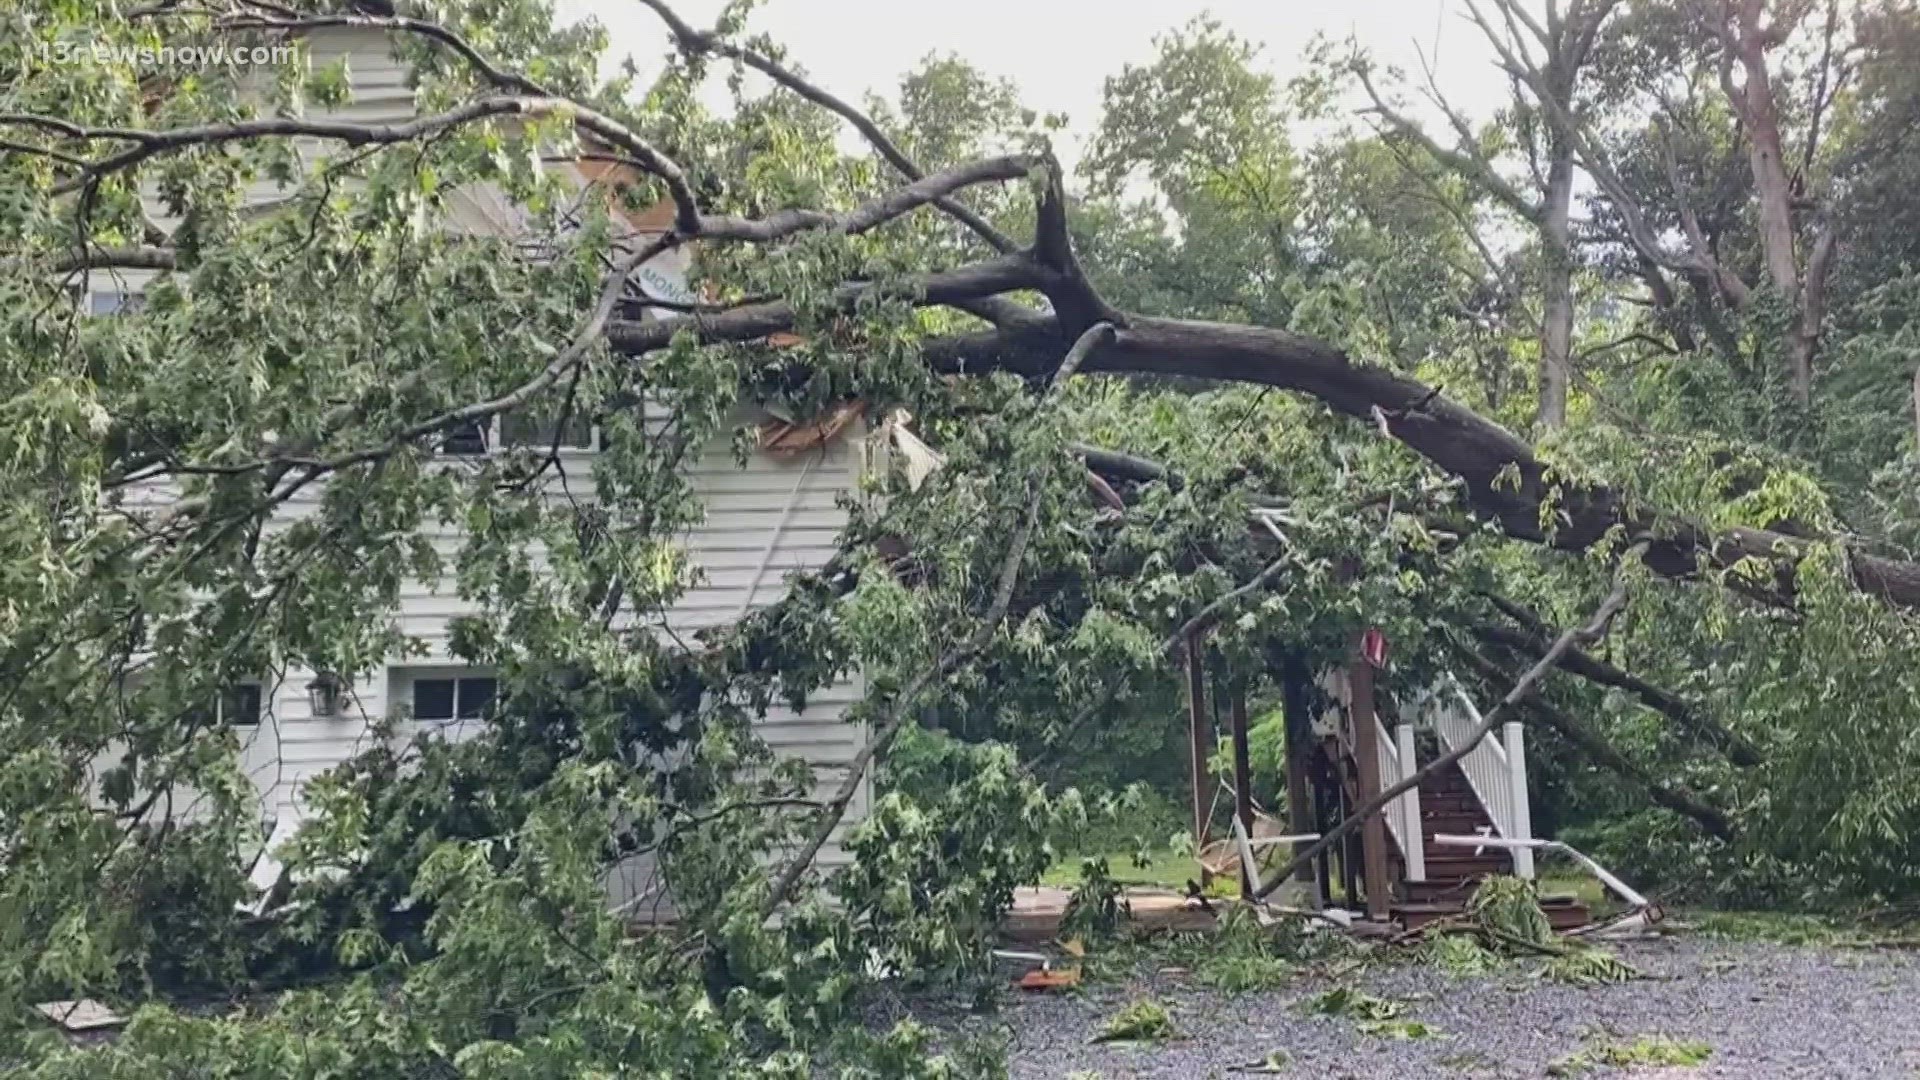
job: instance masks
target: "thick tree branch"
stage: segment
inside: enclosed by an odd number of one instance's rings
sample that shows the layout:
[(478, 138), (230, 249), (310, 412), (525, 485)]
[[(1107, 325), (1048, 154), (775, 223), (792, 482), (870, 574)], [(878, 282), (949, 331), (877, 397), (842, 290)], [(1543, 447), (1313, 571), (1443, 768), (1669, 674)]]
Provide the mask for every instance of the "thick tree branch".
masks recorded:
[[(1663, 783), (1577, 719), (1546, 700), (1535, 696), (1523, 705), (1529, 714), (1556, 732), (1592, 761), (1642, 790), (1650, 801), (1693, 820), (1710, 836), (1729, 842), (1737, 838), (1737, 830), (1724, 813), (1683, 788)], [(1455, 651), (1491, 686), (1511, 684), (1513, 674), (1474, 649), (1460, 648)]]
[[(1563, 670), (1595, 683), (1631, 693), (1645, 705), (1670, 719), (1693, 739), (1712, 747), (1726, 756), (1729, 761), (1744, 768), (1758, 767), (1765, 758), (1750, 741), (1726, 728), (1676, 695), (1610, 663), (1575, 648), (1568, 651), (1559, 664)], [(1534, 629), (1514, 629), (1492, 624), (1475, 624), (1472, 629), (1475, 636), (1485, 643), (1531, 658), (1542, 656), (1551, 644)]]
[[(1699, 524), (1658, 513), (1613, 489), (1554, 474), (1518, 436), (1420, 382), (1375, 365), (1354, 361), (1328, 344), (1290, 332), (1250, 326), (1129, 316), (1129, 327), (1087, 364), (1087, 372), (1167, 375), (1262, 384), (1307, 393), (1347, 416), (1374, 423), (1376, 409), (1387, 418), (1387, 432), (1446, 472), (1464, 480), (1474, 507), (1516, 538), (1574, 551), (1587, 549), (1617, 528), (1650, 535), (1647, 564), (1661, 575), (1685, 579), (1754, 559), (1772, 568), (1790, 585), (1794, 568), (1817, 542), (1760, 529), (1739, 526), (1716, 533)], [(1037, 375), (1037, 364), (1058, 347), (1059, 331), (1033, 328), (938, 339), (925, 346), (929, 362), (946, 371), (979, 373), (1001, 369)], [(1903, 607), (1920, 608), (1920, 566), (1848, 548), (1848, 570), (1854, 587)], [(1548, 526), (1542, 524), (1542, 506), (1554, 507)]]
[(177, 269), (177, 254), (172, 248), (156, 245), (107, 248), (89, 246), (84, 252), (66, 250), (50, 264), (49, 271), (59, 274), (86, 269), (143, 269), (161, 271)]
[[(787, 900), (844, 816), (860, 788), (873, 759), (891, 744), (922, 695), (984, 649), (993, 639), (1010, 606), (1021, 565), (1039, 516), (1045, 491), (1041, 476), (1031, 477), (1031, 494), (1001, 566), (994, 596), (979, 625), (959, 647), (946, 653), (907, 684), (876, 722), (874, 732), (849, 764), (845, 780), (824, 806), (805, 843), (780, 872), (762, 906), (762, 915), (771, 915)], [(1056, 369), (1044, 406), (1054, 405), (1068, 381), (1095, 349), (1114, 334), (1112, 326), (1100, 323), (1083, 332)]]

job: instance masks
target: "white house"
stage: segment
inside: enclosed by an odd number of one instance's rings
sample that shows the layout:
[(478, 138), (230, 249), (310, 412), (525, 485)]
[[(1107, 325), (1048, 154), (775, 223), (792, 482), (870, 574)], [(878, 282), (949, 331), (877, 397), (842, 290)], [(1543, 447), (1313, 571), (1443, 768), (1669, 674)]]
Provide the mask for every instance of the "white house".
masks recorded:
[[(784, 596), (790, 573), (821, 566), (832, 556), (848, 516), (839, 499), (858, 489), (863, 472), (880, 464), (892, 425), (871, 426), (856, 416), (824, 444), (797, 451), (757, 450), (741, 468), (724, 438), (700, 452), (694, 481), (707, 509), (705, 521), (684, 534), (684, 543), (702, 578), (668, 614), (668, 627), (681, 634), (731, 622)], [(483, 721), (494, 687), (492, 672), (460, 665), (447, 651), (449, 621), (476, 608), (459, 597), (451, 581), (411, 582), (391, 618), (427, 648), (425, 657), (396, 658), (376, 670), (350, 673), (331, 715), (316, 715), (315, 672), (290, 671), (232, 688), (222, 697), (222, 718), (240, 731), (244, 768), (258, 789), (263, 816), (279, 821), (281, 836), (300, 813), (302, 783), (365, 748), (373, 721), (399, 713), (456, 737)], [(777, 705), (759, 719), (758, 730), (775, 751), (809, 760), (823, 789), (838, 787), (865, 734), (842, 718), (861, 690), (855, 678), (814, 694), (803, 714)], [(393, 56), (383, 34), (361, 28), (316, 31), (306, 39), (316, 68), (349, 54), (353, 100), (330, 115), (363, 123), (403, 120), (414, 112), (405, 69)], [(103, 316), (136, 303), (152, 271), (95, 272), (87, 283), (92, 311)], [(454, 193), (454, 227), (482, 232), (510, 226), (512, 214), (507, 202), (483, 190)], [(685, 299), (685, 256), (671, 256), (642, 267), (636, 278), (642, 288), (663, 299)], [(496, 425), (449, 440), (442, 451), (451, 457), (492, 452), (515, 432)], [(571, 476), (584, 476), (595, 434), (583, 427), (568, 434), (561, 453)], [(649, 866), (628, 866), (612, 886), (616, 902), (651, 891)], [(311, 512), (320, 495), (311, 489), (277, 512), (288, 520)], [(461, 541), (451, 526), (434, 534), (435, 545), (450, 554)], [(262, 183), (249, 197), (259, 206), (284, 197), (284, 193)], [(636, 215), (636, 231), (664, 229), (667, 215)], [(841, 830), (863, 818), (869, 798), (861, 791)], [(836, 841), (821, 852), (820, 866), (831, 867), (844, 859)], [(156, 200), (148, 212), (164, 228), (172, 225)], [(150, 507), (170, 497), (157, 487), (143, 500)]]

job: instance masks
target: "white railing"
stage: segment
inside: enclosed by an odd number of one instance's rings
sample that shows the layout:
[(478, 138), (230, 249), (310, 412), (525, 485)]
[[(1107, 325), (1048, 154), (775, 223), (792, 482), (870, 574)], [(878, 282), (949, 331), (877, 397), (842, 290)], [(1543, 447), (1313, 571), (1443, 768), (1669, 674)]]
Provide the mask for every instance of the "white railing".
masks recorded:
[[(1486, 811), (1497, 836), (1514, 841), (1532, 841), (1527, 785), (1523, 726), (1517, 722), (1508, 722), (1497, 739), (1490, 733), (1467, 752), (1459, 764), (1479, 802)], [(1468, 742), (1484, 719), (1459, 685), (1449, 678), (1443, 690), (1428, 697), (1425, 712), (1445, 751), (1452, 752)], [(1516, 876), (1528, 879), (1534, 878), (1533, 849), (1528, 846), (1510, 846)]]
[[(1424, 851), (1418, 789), (1413, 788), (1398, 796), (1384, 809), (1383, 814), (1391, 839), (1402, 855), (1406, 880), (1425, 881)], [(1395, 737), (1390, 737), (1377, 715), (1374, 719), (1378, 752), (1380, 790), (1385, 791), (1412, 774), (1416, 770), (1412, 725), (1398, 725)]]

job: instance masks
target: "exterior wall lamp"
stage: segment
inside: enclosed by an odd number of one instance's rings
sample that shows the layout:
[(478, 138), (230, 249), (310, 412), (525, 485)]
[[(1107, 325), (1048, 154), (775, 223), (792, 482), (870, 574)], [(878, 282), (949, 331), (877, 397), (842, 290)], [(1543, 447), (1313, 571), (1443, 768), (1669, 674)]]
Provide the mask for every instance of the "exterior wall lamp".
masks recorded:
[(342, 710), (344, 697), (349, 684), (344, 678), (332, 672), (320, 671), (307, 685), (311, 716), (318, 718), (330, 718), (338, 716)]

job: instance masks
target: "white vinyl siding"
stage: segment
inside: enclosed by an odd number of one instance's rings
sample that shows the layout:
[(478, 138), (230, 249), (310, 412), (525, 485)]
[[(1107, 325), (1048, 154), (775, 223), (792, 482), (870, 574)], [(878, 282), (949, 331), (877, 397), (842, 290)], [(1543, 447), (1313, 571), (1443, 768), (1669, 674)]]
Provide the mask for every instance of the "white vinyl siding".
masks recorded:
[[(733, 457), (729, 432), (698, 453), (691, 480), (704, 503), (706, 517), (679, 537), (697, 573), (695, 583), (665, 616), (663, 630), (691, 643), (694, 631), (728, 624), (785, 596), (789, 574), (820, 567), (831, 558), (848, 517), (838, 500), (858, 490), (860, 425), (825, 448), (785, 458), (755, 452), (743, 467)], [(290, 669), (261, 684), (259, 720), (242, 738), (246, 770), (259, 789), (264, 813), (276, 817), (295, 805), (304, 782), (368, 748), (375, 722), (413, 707), (416, 679), (483, 677), (448, 652), (450, 620), (479, 610), (460, 596), (450, 579), (407, 583), (389, 617), (426, 650), (372, 671), (355, 672), (337, 716), (313, 716), (306, 687), (314, 673)], [(350, 53), (354, 100), (345, 106), (310, 114), (367, 122), (405, 121), (415, 110), (404, 67), (393, 58), (383, 33), (343, 28), (316, 32), (307, 39), (316, 68)], [(837, 787), (865, 734), (843, 720), (861, 685), (853, 678), (817, 693), (803, 713), (776, 706), (758, 723), (774, 750), (813, 762), (822, 794)], [(485, 190), (452, 192), (450, 229), (484, 234), (508, 227), (515, 211)], [(117, 311), (155, 276), (152, 271), (94, 271), (85, 284), (89, 310)], [(589, 428), (583, 438), (577, 424), (561, 446), (570, 491), (549, 482), (554, 494), (591, 502), (590, 465), (598, 435)], [(507, 445), (551, 446), (552, 426), (514, 420), (487, 428), (486, 448)], [(643, 282), (651, 293), (684, 291), (685, 252), (644, 267)], [(324, 484), (312, 484), (280, 509), (269, 531), (315, 512)], [(155, 483), (124, 492), (126, 509), (163, 507), (177, 496), (169, 485)], [(445, 556), (457, 552), (462, 538), (458, 528), (434, 525), (425, 531)], [(289, 193), (262, 179), (247, 192), (250, 205), (271, 206)], [(148, 213), (163, 229), (177, 224), (149, 192)], [(867, 794), (863, 789), (847, 816), (848, 827), (866, 814)], [(837, 834), (820, 859), (828, 867), (843, 861)], [(316, 142), (302, 150), (309, 164), (331, 148)], [(471, 737), (470, 726), (455, 716), (451, 728)], [(401, 726), (403, 736), (423, 726), (417, 718)], [(448, 454), (447, 468), (470, 467)], [(623, 899), (620, 884), (610, 881), (616, 900)]]

